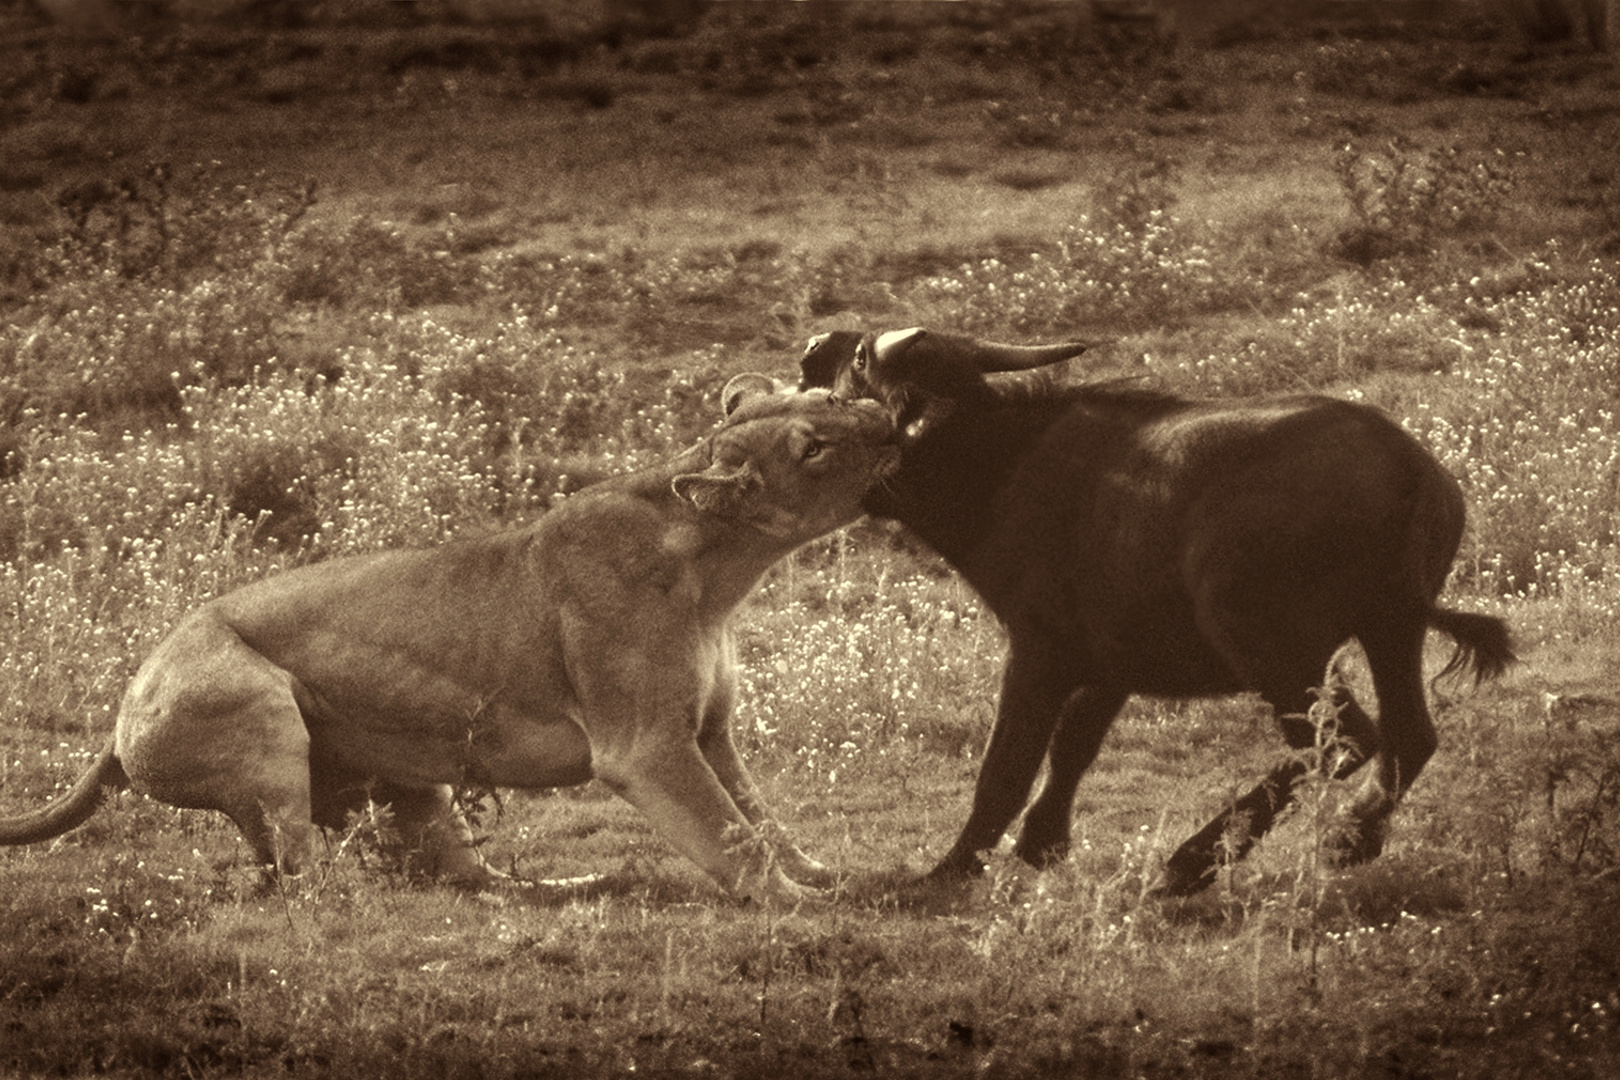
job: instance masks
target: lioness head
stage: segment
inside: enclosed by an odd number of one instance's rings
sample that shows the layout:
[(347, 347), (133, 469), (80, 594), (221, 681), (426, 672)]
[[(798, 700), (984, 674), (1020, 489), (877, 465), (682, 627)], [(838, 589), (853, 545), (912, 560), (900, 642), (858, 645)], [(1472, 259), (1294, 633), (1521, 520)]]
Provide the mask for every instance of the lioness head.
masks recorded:
[(710, 464), (702, 471), (675, 476), (671, 484), (676, 494), (701, 512), (748, 524), (763, 533), (786, 542), (804, 542), (858, 518), (864, 493), (894, 470), (899, 454), (890, 413), (874, 401), (839, 401), (824, 390), (780, 392), (771, 378), (747, 373), (733, 379), (722, 394), (727, 420), (708, 442)]

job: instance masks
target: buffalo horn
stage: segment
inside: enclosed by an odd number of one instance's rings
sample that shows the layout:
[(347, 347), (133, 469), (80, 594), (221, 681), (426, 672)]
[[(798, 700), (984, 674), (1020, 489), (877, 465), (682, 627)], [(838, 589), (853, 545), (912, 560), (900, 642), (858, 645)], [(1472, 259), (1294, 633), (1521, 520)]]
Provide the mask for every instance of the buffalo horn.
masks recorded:
[(1080, 355), (1090, 347), (1090, 342), (1071, 342), (1029, 346), (976, 342), (971, 348), (972, 358), (981, 372), (986, 373), (1020, 371), (1045, 366)]
[(881, 358), (892, 357), (899, 351), (925, 341), (934, 345), (930, 352), (936, 355), (954, 354), (982, 373), (1021, 371), (1048, 365), (1077, 356), (1090, 347), (1091, 342), (1071, 342), (1043, 345), (1025, 346), (982, 342), (953, 335), (931, 334), (923, 328), (915, 327), (904, 330), (891, 331), (878, 335), (873, 344), (875, 354)]

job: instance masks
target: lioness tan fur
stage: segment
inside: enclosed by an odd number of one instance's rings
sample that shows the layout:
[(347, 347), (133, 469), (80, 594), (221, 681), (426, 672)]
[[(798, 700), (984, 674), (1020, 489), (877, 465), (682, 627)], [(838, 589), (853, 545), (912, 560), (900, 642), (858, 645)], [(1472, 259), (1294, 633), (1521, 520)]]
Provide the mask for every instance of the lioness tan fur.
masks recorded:
[[(480, 884), (498, 876), (485, 865), (451, 799), (452, 785), (537, 789), (576, 785), (595, 776), (643, 812), (671, 843), (731, 892), (801, 895), (800, 884), (825, 885), (827, 872), (784, 839), (769, 853), (769, 813), (734, 746), (729, 721), (736, 681), (729, 615), (771, 564), (797, 546), (859, 517), (861, 497), (896, 461), (888, 412), (872, 402), (839, 403), (822, 391), (781, 395), (761, 376), (740, 376), (725, 388), (726, 423), (703, 442), (659, 466), (613, 478), (575, 494), (525, 529), (440, 546), (333, 560), (268, 578), (211, 601), (188, 615), (139, 669), (123, 699), (113, 735), (92, 768), (58, 802), (0, 822), (0, 844), (26, 844), (60, 835), (94, 814), (108, 790), (127, 786), (173, 806), (224, 811), (271, 873), (297, 874), (309, 866), (315, 826), (337, 827), (369, 798), (391, 805), (399, 844), (430, 874)], [(736, 842), (764, 835), (767, 845)]]

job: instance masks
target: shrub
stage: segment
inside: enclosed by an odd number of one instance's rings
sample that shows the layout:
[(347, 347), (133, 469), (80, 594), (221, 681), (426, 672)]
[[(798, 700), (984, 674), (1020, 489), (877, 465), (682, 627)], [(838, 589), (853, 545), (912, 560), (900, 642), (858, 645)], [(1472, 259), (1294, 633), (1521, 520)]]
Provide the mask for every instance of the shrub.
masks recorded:
[(154, 162), (142, 174), (94, 181), (67, 188), (56, 199), (61, 231), (43, 260), (51, 278), (63, 282), (105, 274), (180, 288), (205, 278), (251, 272), (265, 259), (274, 257), (316, 201), (313, 181), (295, 185), (273, 183), (260, 174), (248, 183), (226, 184), (207, 166), (194, 166), (178, 176), (168, 164)]
[(281, 191), (265, 183), (225, 186), (201, 170), (181, 184), (163, 167), (154, 165), (143, 178), (90, 186), (64, 196), (60, 236), (39, 255), (46, 270), (41, 290), (0, 329), (0, 414), (15, 422), (26, 414), (83, 416), (112, 428), (165, 422), (179, 416), (181, 387), (204, 379), (236, 385), (276, 361), (277, 332), (285, 311), (285, 268), (280, 261), (293, 230), (314, 200), (312, 187)]
[(452, 249), (453, 236), (445, 229), (424, 242), (411, 241), (396, 225), (358, 217), (341, 228), (305, 229), (288, 244), (281, 276), (287, 301), (293, 304), (321, 304), (389, 311), (465, 301), (481, 295), (473, 264)]
[(1516, 186), (1506, 154), (1499, 150), (1491, 156), (1468, 158), (1456, 146), (1423, 150), (1405, 139), (1394, 139), (1381, 150), (1363, 151), (1348, 143), (1337, 151), (1333, 166), (1359, 224), (1337, 237), (1336, 252), (1353, 261), (1364, 263), (1392, 255), (1425, 251), (1442, 237), (1490, 227), (1501, 214)]

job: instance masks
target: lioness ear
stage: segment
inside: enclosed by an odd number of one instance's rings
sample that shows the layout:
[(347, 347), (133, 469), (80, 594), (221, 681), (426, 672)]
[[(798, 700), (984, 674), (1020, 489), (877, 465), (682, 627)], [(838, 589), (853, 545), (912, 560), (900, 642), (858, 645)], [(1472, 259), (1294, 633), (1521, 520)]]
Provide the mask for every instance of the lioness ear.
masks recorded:
[(759, 373), (748, 372), (734, 376), (723, 388), (721, 398), (724, 415), (728, 417), (748, 398), (776, 393), (779, 387), (774, 379)]
[(671, 482), (672, 492), (699, 512), (720, 515), (729, 515), (758, 482), (758, 473), (749, 465), (735, 471), (725, 473), (714, 467), (699, 473), (677, 475)]

